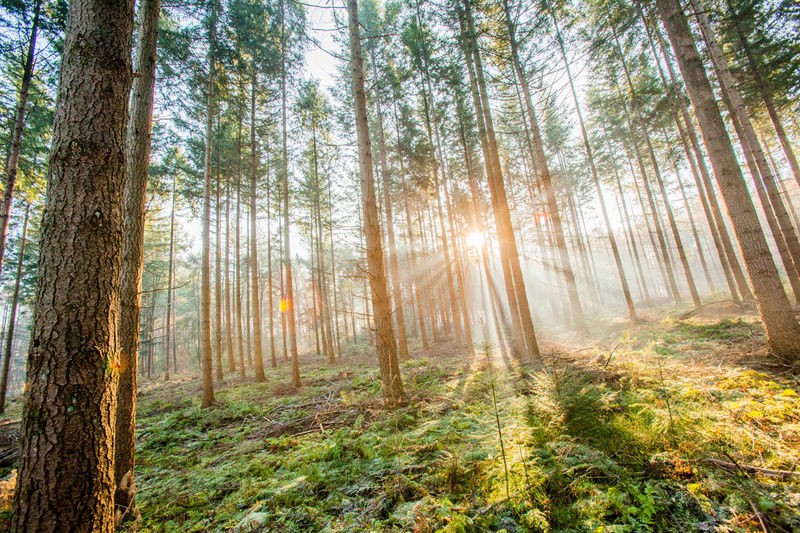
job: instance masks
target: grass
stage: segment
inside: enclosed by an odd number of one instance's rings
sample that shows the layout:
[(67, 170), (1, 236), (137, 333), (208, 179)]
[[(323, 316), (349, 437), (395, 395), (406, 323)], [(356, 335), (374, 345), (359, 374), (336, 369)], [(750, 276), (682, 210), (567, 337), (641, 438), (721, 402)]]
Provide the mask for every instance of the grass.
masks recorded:
[[(199, 409), (197, 380), (146, 383), (139, 399), (137, 473), (141, 521), (124, 526), (131, 531), (560, 531), (571, 532), (706, 531), (800, 531), (800, 477), (768, 477), (747, 466), (794, 472), (800, 449), (800, 404), (798, 378), (768, 363), (761, 329), (753, 318), (676, 318), (613, 331), (592, 341), (593, 349), (551, 349), (540, 361), (506, 367), (502, 358), (467, 360), (451, 345), (401, 365), (408, 400), (392, 412), (382, 407), (375, 363), (368, 347), (360, 347), (332, 366), (315, 357), (303, 361), (304, 385), (298, 392), (288, 388), (288, 364), (269, 371), (268, 383), (237, 383), (232, 375), (219, 390), (214, 408)], [(491, 389), (496, 390), (499, 419), (508, 470), (508, 489)]]

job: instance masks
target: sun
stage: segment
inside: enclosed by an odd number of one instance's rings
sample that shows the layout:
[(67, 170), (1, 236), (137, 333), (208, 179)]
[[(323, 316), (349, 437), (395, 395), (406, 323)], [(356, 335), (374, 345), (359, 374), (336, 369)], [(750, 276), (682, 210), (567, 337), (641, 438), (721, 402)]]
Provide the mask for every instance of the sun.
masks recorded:
[(479, 231), (475, 230), (470, 232), (465, 238), (465, 242), (468, 247), (475, 250), (480, 250), (484, 244), (485, 238), (483, 233)]

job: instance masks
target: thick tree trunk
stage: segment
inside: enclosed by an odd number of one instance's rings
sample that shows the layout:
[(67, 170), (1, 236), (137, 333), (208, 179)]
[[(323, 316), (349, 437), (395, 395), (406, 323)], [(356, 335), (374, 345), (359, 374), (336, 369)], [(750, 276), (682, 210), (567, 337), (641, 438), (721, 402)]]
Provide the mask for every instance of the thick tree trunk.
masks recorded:
[(5, 407), (8, 384), (8, 380), (11, 364), (14, 336), (22, 273), (30, 208), (30, 204), (26, 204), (26, 208), (23, 223), (19, 245), (19, 255), (14, 286), (8, 318), (8, 326), (5, 332), (5, 336), (2, 340), (3, 344), (3, 353), (2, 374), (0, 374), (0, 414), (5, 413)]
[(699, 5), (696, 0), (692, 0), (703, 36), (705, 40), (722, 90), (723, 100), (729, 109), (734, 126), (741, 143), (757, 189), (764, 185), (767, 201), (764, 206), (769, 218), (770, 205), (779, 229), (775, 237), (780, 249), (783, 240), (791, 260), (783, 260), (789, 276), (794, 282), (795, 298), (800, 301), (800, 262), (800, 242), (776, 183), (775, 178), (768, 164), (762, 148), (738, 91), (721, 48), (705, 13), (698, 11)]
[(390, 302), (385, 271), (378, 212), (369, 133), (359, 25), (357, 0), (348, 0), (348, 21), (350, 48), (351, 53), (350, 66), (354, 102), (359, 164), (368, 268), (376, 331), (376, 347), (379, 364), (384, 399), (388, 405), (395, 405), (403, 399), (403, 389), (398, 361)]
[(115, 450), (115, 483), (117, 487), (115, 503), (121, 514), (133, 507), (135, 447), (135, 423), (141, 299), (140, 295), (143, 254), (146, 191), (149, 168), (152, 117), (154, 97), (158, 23), (160, 11), (160, 0), (143, 0), (140, 7), (139, 24), (139, 46), (137, 50), (136, 67), (139, 76), (134, 80), (131, 99), (131, 117), (127, 132), (127, 169), (124, 190), (124, 223), (121, 278), (120, 282), (119, 355), (120, 361), (116, 415)]
[(42, 221), (38, 277), (28, 361), (28, 378), (21, 434), (20, 460), (11, 531), (113, 533), (114, 529), (114, 431), (119, 363), (118, 333), (120, 274), (123, 244), (123, 192), (126, 174), (124, 150), (131, 79), (131, 40), (134, 11), (132, 0), (111, 3), (94, 0), (74, 0), (69, 5), (48, 174), (44, 216)]
[(800, 353), (800, 327), (793, 315), (791, 306), (781, 283), (740, 169), (719, 109), (685, 16), (678, 0), (656, 0), (666, 30), (673, 47), (708, 150), (716, 178), (725, 201), (753, 288), (756, 304), (765, 328), (769, 347), (774, 353), (788, 362), (797, 361)]

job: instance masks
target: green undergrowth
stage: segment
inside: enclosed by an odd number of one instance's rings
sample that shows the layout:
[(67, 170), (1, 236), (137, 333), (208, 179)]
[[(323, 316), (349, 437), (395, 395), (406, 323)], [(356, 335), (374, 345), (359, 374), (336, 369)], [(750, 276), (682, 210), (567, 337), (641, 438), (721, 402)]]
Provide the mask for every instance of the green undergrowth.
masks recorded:
[[(748, 467), (793, 471), (800, 449), (800, 405), (797, 379), (736, 364), (727, 352), (743, 342), (758, 343), (764, 336), (750, 320), (697, 321), (676, 319), (621, 333), (610, 347), (572, 353), (548, 353), (540, 362), (508, 368), (503, 357), (480, 355), (469, 361), (449, 347), (402, 364), (407, 401), (392, 411), (382, 406), (375, 362), (367, 354), (347, 356), (330, 367), (317, 360), (304, 362), (304, 386), (297, 392), (287, 387), (287, 364), (271, 372), (266, 384), (230, 382), (219, 390), (215, 407), (199, 409), (197, 381), (149, 385), (140, 397), (137, 460), (138, 502), (142, 519), (125, 527), (147, 531), (573, 531), (577, 532), (700, 531), (787, 531), (799, 530), (800, 479), (794, 476), (770, 477)], [(496, 414), (491, 390), (497, 394)]]

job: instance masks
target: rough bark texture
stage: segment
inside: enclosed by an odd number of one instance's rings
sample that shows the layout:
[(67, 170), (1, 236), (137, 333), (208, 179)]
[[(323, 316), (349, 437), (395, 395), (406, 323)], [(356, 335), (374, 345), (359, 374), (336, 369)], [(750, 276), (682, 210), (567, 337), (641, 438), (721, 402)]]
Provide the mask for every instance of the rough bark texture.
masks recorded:
[(23, 418), (19, 473), (11, 530), (16, 531), (57, 532), (114, 532), (114, 432), (119, 361), (117, 328), (123, 236), (123, 190), (125, 183), (125, 145), (128, 101), (131, 85), (131, 41), (134, 0), (109, 3), (96, 0), (73, 0), (69, 6), (49, 168), (42, 229), (36, 299), (28, 360), (28, 379)]
[(710, 84), (686, 19), (678, 0), (657, 0), (657, 5), (672, 45), (701, 129), (717, 180), (743, 256), (746, 268), (752, 284), (755, 301), (766, 331), (768, 345), (773, 352), (787, 361), (797, 361), (800, 354), (800, 326), (794, 318), (790, 304), (780, 280), (746, 186)]
[[(149, 166), (155, 73), (157, 54), (157, 37), (160, 0), (143, 0), (140, 9), (139, 32), (139, 45), (137, 50), (136, 67), (139, 77), (133, 82), (131, 101), (131, 117), (127, 133), (127, 172), (124, 193), (124, 238), (120, 291), (120, 319), (119, 326), (120, 362), (116, 419), (115, 456), (115, 482), (117, 487), (123, 487), (123, 479), (127, 474), (130, 488), (134, 488), (135, 438), (135, 423), (141, 299), (140, 294), (142, 272), (146, 190)], [(134, 491), (118, 490), (115, 494), (115, 505), (123, 513), (132, 505)]]
[(368, 268), (368, 275), (371, 292), (376, 333), (376, 349), (379, 362), (383, 395), (386, 403), (395, 404), (402, 400), (403, 392), (393, 328), (391, 307), (385, 271), (373, 170), (373, 165), (368, 126), (368, 120), (358, 17), (358, 6), (356, 0), (348, 0), (348, 22), (351, 57), (350, 66), (355, 112), (359, 164)]

